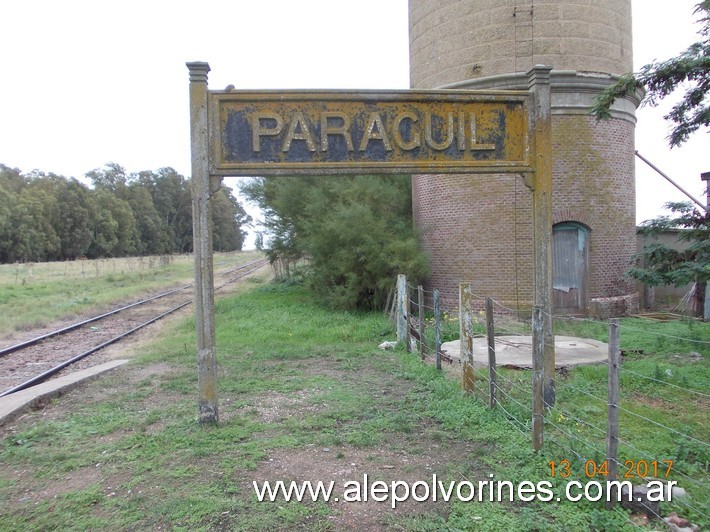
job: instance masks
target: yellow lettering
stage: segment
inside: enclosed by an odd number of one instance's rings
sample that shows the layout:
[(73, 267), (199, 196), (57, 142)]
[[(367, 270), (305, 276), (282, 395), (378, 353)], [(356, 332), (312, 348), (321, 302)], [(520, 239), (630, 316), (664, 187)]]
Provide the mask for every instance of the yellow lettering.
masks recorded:
[[(349, 117), (343, 113), (335, 112), (324, 112), (320, 114), (321, 134), (321, 150), (325, 152), (328, 150), (328, 135), (342, 135), (345, 141), (348, 151), (354, 151), (351, 135), (349, 130), (350, 128), (351, 122)], [(341, 121), (341, 125), (334, 125), (329, 121), (332, 119), (338, 119)]]
[(457, 123), (458, 127), (457, 144), (459, 150), (464, 152), (466, 145), (465, 140), (465, 114), (463, 110), (458, 113), (458, 119)]
[[(386, 133), (380, 114), (376, 112), (370, 113), (365, 132), (365, 133), (360, 144), (359, 150), (363, 153), (366, 149), (368, 144), (371, 139), (382, 140), (384, 146), (386, 151), (391, 151), (392, 147), (389, 139)], [(375, 130), (375, 126), (377, 126), (376, 132)]]
[[(421, 145), (421, 136), (418, 130), (414, 131), (414, 125), (418, 120), (417, 115), (411, 112), (406, 111), (397, 115), (394, 120), (393, 131), (394, 141), (397, 146), (403, 150), (413, 150)], [(405, 120), (410, 120), (412, 124), (411, 129), (410, 139), (406, 140), (402, 137), (402, 133), (400, 129), (400, 125)]]
[(427, 144), (434, 150), (443, 151), (450, 147), (454, 139), (454, 126), (453, 113), (449, 111), (447, 118), (447, 134), (445, 139), (440, 142), (434, 140), (432, 131), (433, 127), (432, 112), (425, 112), (425, 139)]
[[(255, 113), (252, 118), (253, 142), (253, 152), (260, 152), (260, 140), (262, 136), (276, 136), (282, 131), (284, 123), (282, 117), (275, 113)], [(270, 121), (276, 124), (274, 127), (266, 127), (262, 122)]]
[(309, 151), (314, 152), (316, 149), (314, 140), (308, 127), (308, 124), (302, 112), (295, 112), (292, 117), (288, 132), (287, 133), (282, 150), (284, 152), (289, 152), (293, 140), (301, 140), (305, 141)]
[(476, 120), (475, 115), (471, 112), (469, 122), (470, 144), (470, 148), (472, 151), (495, 150), (495, 144), (478, 144), (477, 141), (476, 124)]

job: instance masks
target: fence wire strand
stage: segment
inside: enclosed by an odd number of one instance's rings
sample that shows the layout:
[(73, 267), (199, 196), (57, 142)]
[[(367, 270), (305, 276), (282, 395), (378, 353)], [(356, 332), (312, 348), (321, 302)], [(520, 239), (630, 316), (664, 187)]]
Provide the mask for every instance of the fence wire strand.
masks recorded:
[(682, 387), (666, 381), (658, 379), (635, 372), (626, 368), (621, 367), (620, 370), (621, 372), (631, 374), (635, 376), (665, 385), (673, 387), (706, 398), (710, 398), (710, 395), (686, 387)]
[[(606, 442), (601, 441), (603, 437), (608, 437), (607, 428), (586, 419), (584, 414), (574, 414), (556, 404), (544, 417), (544, 423), (555, 436), (545, 440), (567, 451), (584, 463), (583, 453), (590, 452), (596, 455), (606, 456)], [(507, 421), (524, 436), (530, 436), (533, 410), (531, 404), (524, 404), (533, 392), (529, 384), (496, 370), (497, 382), (495, 388), (497, 396), (496, 407)], [(532, 320), (520, 319), (520, 311), (508, 307), (495, 300), (491, 300), (499, 318), (495, 318), (495, 345), (510, 348), (518, 346), (519, 342), (502, 338), (508, 336), (531, 335)], [(413, 332), (420, 333), (419, 346), (424, 348), (423, 360), (430, 361), (436, 358), (433, 341), (426, 336), (432, 332), (431, 318), (426, 319), (426, 334), (422, 335), (418, 328), (419, 317), (425, 319), (425, 314), (436, 310), (427, 303), (427, 298), (433, 291), (424, 290), (425, 299), (420, 306), (417, 295), (419, 288), (408, 285), (414, 292), (413, 298), (408, 296), (410, 307), (417, 310), (411, 314), (410, 322)], [(710, 444), (619, 405), (612, 405), (618, 407), (619, 411), (642, 420), (646, 423), (705, 448)], [(591, 392), (569, 383), (557, 379), (553, 376), (552, 380), (558, 392), (563, 391), (579, 396), (584, 396), (609, 408), (608, 399), (595, 395), (596, 388)], [(618, 370), (624, 374), (687, 392), (703, 399), (710, 398), (708, 394), (622, 367)], [(485, 387), (490, 387), (490, 377), (486, 367), (471, 368), (477, 384), (472, 391), (472, 397), (487, 403), (488, 391)], [(688, 342), (698, 345), (710, 345), (708, 341), (686, 338), (637, 328), (627, 322), (620, 322), (620, 333), (624, 330), (642, 332), (647, 335)], [(471, 309), (468, 314), (474, 327), (470, 335), (478, 341), (486, 337), (486, 333), (476, 332), (487, 327), (483, 311)], [(586, 323), (601, 327), (608, 327), (608, 322), (591, 319), (545, 314), (554, 322)], [(674, 473), (689, 483), (690, 487), (704, 488), (704, 483), (685, 473), (676, 466)], [(616, 435), (619, 446), (636, 453), (639, 457), (650, 456)], [(706, 519), (707, 514), (683, 499), (677, 499), (676, 502)], [(466, 289), (475, 308), (487, 298)], [(615, 510), (621, 513), (629, 523), (634, 523), (620, 507), (616, 505)], [(587, 449), (580, 453), (572, 447)], [(561, 423), (566, 419), (568, 427)], [(606, 360), (599, 362), (609, 365)]]
[(577, 422), (589, 427), (593, 429), (597, 432), (605, 436), (606, 436), (606, 428), (602, 429), (594, 425), (575, 416), (567, 411), (560, 409), (557, 405), (552, 409), (557, 412), (564, 417), (571, 419)]
[(580, 393), (596, 400), (604, 404), (607, 404), (608, 398), (600, 398), (592, 394), (570, 384), (567, 384), (553, 378), (552, 381), (556, 387), (557, 391), (566, 390), (572, 390)]
[(666, 430), (675, 434), (683, 437), (707, 447), (710, 447), (710, 443), (704, 442), (700, 440), (657, 422), (652, 420), (647, 417), (629, 410), (619, 405), (616, 405), (619, 410), (633, 416), (643, 420)]

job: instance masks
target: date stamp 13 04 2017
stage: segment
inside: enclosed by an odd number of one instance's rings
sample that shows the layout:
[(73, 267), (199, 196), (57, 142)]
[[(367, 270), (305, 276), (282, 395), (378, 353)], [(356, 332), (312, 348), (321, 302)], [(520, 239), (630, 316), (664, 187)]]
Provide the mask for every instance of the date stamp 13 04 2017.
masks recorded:
[[(668, 479), (673, 467), (673, 460), (630, 460), (618, 461), (618, 477), (626, 479), (632, 479), (637, 478), (641, 479), (667, 477)], [(608, 477), (610, 473), (608, 460), (604, 460), (600, 462), (593, 460), (587, 460), (584, 464), (583, 473), (587, 478)], [(572, 462), (566, 459), (556, 461), (554, 460), (548, 462), (551, 477), (569, 478), (573, 475)]]

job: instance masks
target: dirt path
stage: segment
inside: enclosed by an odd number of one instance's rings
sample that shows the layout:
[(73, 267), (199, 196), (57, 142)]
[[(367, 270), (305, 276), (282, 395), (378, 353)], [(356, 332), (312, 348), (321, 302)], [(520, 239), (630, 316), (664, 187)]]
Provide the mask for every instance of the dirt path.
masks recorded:
[[(337, 422), (333, 434), (316, 433), (312, 442), (291, 446), (270, 446), (269, 441), (289, 432), (287, 424), (319, 416), (339, 417), (327, 400), (329, 388), (316, 387), (284, 392), (267, 392), (221, 395), (221, 424), (226, 426), (246, 420), (269, 427), (266, 432), (251, 434), (251, 438), (263, 442), (265, 452), (253, 468), (232, 470), (230, 480), (239, 486), (240, 499), (253, 499), (253, 482), (276, 481), (334, 481), (333, 495), (341, 500), (327, 503), (329, 510), (325, 516), (315, 508), (297, 524), (282, 529), (363, 530), (400, 529), (392, 523), (403, 518), (415, 519), (421, 515), (439, 515), (443, 520), (447, 516), (448, 504), (440, 501), (400, 501), (393, 510), (391, 500), (376, 502), (368, 495), (368, 501), (344, 502), (344, 490), (354, 482), (371, 485), (378, 480), (391, 486), (392, 482), (431, 483), (435, 474), (438, 479), (476, 480), (480, 469), (470, 457), (474, 455), (473, 443), (457, 441), (417, 408), (418, 394), (425, 393), (414, 384), (385, 369), (398, 363), (389, 352), (376, 365), (354, 366), (337, 357), (316, 357), (297, 360), (298, 378), (326, 379), (339, 384), (344, 393), (356, 393), (365, 387), (369, 400), (365, 417), (355, 411)], [(140, 411), (167, 409), (184, 398), (179, 393), (167, 393), (161, 387), (166, 383), (185, 374), (185, 367), (165, 362), (130, 366), (117, 369), (107, 378), (84, 384), (41, 410), (31, 412), (0, 429), (0, 438), (6, 438), (53, 423), (62, 425), (87, 406), (114, 402), (147, 387), (153, 391), (141, 403)], [(8, 502), (10, 511), (22, 511), (29, 505), (64, 497), (88, 485), (97, 484), (105, 499), (122, 498), (129, 502), (138, 493), (150, 504), (161, 504), (164, 492), (179, 488), (180, 483), (167, 485), (146, 478), (136, 482), (136, 474), (122, 465), (97, 462), (54, 478), (41, 475), (31, 467), (13, 469), (14, 494)], [(178, 460), (170, 465), (176, 469), (206, 467), (201, 482), (218, 484), (225, 481), (213, 460), (195, 458), (188, 462)], [(242, 518), (237, 511), (227, 511), (204, 524), (209, 529), (238, 529)], [(119, 447), (139, 429), (123, 427), (100, 437), (96, 444)], [(391, 425), (362, 428), (370, 416), (392, 420)], [(148, 426), (149, 434), (160, 435), (168, 423), (166, 418)], [(282, 370), (282, 364), (275, 362), (262, 368), (265, 378)], [(266, 506), (283, 504), (276, 501), (256, 510), (271, 512)], [(170, 529), (177, 523), (163, 522), (160, 527)], [(418, 494), (423, 495), (425, 487), (421, 485)]]
[[(455, 476), (457, 480), (479, 480), (469, 477), (477, 467), (469, 457), (473, 455), (473, 443), (454, 440), (433, 420), (417, 410), (415, 404), (417, 393), (424, 393), (414, 383), (380, 369), (364, 368), (348, 370), (332, 359), (310, 359), (300, 367), (305, 374), (330, 377), (339, 381), (347, 388), (367, 388), (375, 404), (371, 406), (380, 415), (392, 416), (393, 422), (390, 427), (374, 434), (363, 434), (361, 438), (373, 437), (377, 443), (356, 445), (337, 438), (335, 445), (308, 444), (298, 449), (274, 449), (240, 482), (244, 490), (252, 490), (252, 480), (262, 481), (334, 482), (334, 494), (339, 500), (330, 504), (333, 514), (328, 517), (328, 523), (338, 530), (382, 530), (387, 528), (393, 518), (406, 516), (413, 519), (420, 515), (436, 513), (445, 519), (449, 504), (430, 500), (416, 501), (411, 497), (392, 508), (392, 499), (380, 503), (372, 499), (370, 489), (375, 482), (384, 482), (390, 489), (394, 482), (405, 482), (411, 487), (417, 482), (431, 485), (433, 477), (442, 480)], [(253, 407), (259, 420), (276, 422), (327, 412), (329, 405), (318, 401), (321, 390), (303, 390), (296, 393), (284, 394), (269, 393), (255, 399)], [(349, 432), (348, 422), (343, 422), (338, 428), (343, 433)], [(360, 502), (346, 502), (343, 497), (349, 488), (349, 500), (355, 498)], [(419, 485), (418, 496), (423, 497), (426, 487)], [(359, 485), (363, 489), (358, 496), (352, 490)], [(406, 488), (402, 484), (397, 493), (402, 496)]]

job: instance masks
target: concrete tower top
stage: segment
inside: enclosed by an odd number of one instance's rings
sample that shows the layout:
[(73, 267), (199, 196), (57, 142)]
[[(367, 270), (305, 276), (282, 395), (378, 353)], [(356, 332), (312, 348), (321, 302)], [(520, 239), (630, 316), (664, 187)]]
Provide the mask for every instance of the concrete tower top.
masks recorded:
[(412, 87), (426, 89), (440, 87), (463, 81), (509, 73), (527, 72), (534, 64), (550, 64), (557, 70), (613, 74), (621, 74), (632, 71), (632, 43), (631, 0), (468, 0), (410, 0), (410, 79)]

